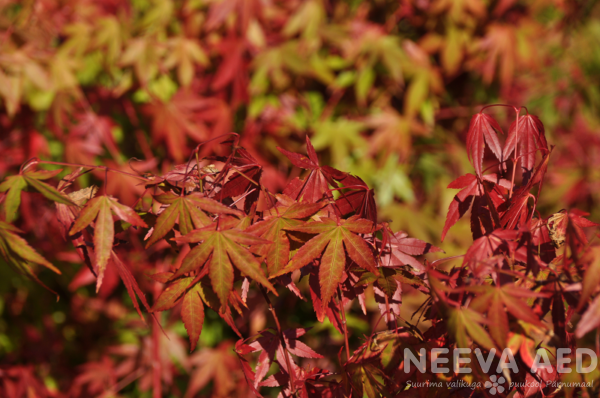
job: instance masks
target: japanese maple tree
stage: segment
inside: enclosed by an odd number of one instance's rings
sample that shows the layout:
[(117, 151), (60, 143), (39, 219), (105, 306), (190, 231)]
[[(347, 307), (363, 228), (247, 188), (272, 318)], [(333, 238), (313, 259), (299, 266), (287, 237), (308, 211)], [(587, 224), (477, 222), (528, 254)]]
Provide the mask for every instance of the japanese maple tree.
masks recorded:
[[(500, 359), (494, 353), (511, 347), (521, 363), (531, 366), (536, 350), (554, 351), (559, 348), (575, 348), (587, 332), (600, 326), (597, 293), (598, 244), (589, 241), (584, 229), (599, 226), (575, 208), (543, 218), (536, 210), (550, 154), (541, 120), (532, 115), (521, 116), (519, 107), (504, 146), (500, 145), (500, 124), (486, 112), (489, 106), (473, 117), (468, 131), (467, 148), (476, 173), (457, 178), (448, 188), (461, 190), (450, 204), (442, 237), (470, 209), (473, 243), (464, 255), (429, 262), (421, 255), (442, 251), (435, 246), (392, 230), (387, 222), (379, 222), (372, 192), (360, 178), (321, 164), (308, 136), (306, 140), (308, 156), (279, 149), (293, 164), (309, 171), (304, 177), (292, 179), (280, 195), (270, 192), (262, 183), (262, 166), (242, 147), (236, 134), (222, 136), (222, 145), (230, 145), (230, 154), (201, 157), (202, 144), (195, 148), (186, 164), (176, 167), (178, 174), (137, 176), (146, 189), (133, 207), (123, 205), (107, 193), (110, 178), (106, 178), (101, 192), (93, 187), (73, 190), (73, 182), (91, 169), (102, 169), (109, 174), (123, 172), (101, 166), (61, 164), (75, 169), (54, 188), (49, 181), (62, 170), (47, 171), (43, 168), (57, 164), (35, 158), (24, 164), (19, 175), (8, 177), (0, 187), (5, 193), (2, 209), (2, 254), (5, 260), (36, 281), (35, 263), (60, 273), (55, 266), (32, 249), (10, 222), (17, 218), (22, 189), (34, 189), (57, 205), (58, 215), (65, 228), (65, 238), (71, 240), (96, 279), (96, 292), (101, 290), (108, 268), (115, 267), (143, 321), (154, 317), (154, 334), (159, 333), (160, 313), (176, 307), (189, 336), (190, 350), (194, 351), (206, 320), (205, 306), (215, 311), (241, 338), (234, 347), (249, 391), (260, 397), (264, 387), (281, 387), (280, 396), (414, 396), (411, 386), (421, 380), (464, 380), (462, 373), (402, 372), (403, 347), (446, 348), (476, 348), (489, 352), (493, 362)], [(339, 373), (308, 363), (302, 367), (295, 357), (314, 359), (324, 358), (300, 340), (308, 329), (284, 327), (288, 319), (272, 303), (286, 288), (303, 299), (298, 283), (308, 277), (310, 297), (318, 323), (328, 318), (344, 337), (343, 352), (339, 351)], [(152, 307), (124, 262), (126, 244), (160, 253), (166, 250), (181, 252), (179, 262), (147, 275), (164, 286), (155, 292)], [(346, 314), (355, 298), (365, 312), (365, 294), (371, 288), (388, 331), (373, 329), (362, 345), (351, 346)], [(255, 335), (243, 336), (236, 316), (250, 309), (249, 291), (260, 291), (277, 327), (261, 330)], [(417, 322), (402, 317), (402, 291), (409, 286), (425, 295)], [(530, 373), (509, 368), (503, 374), (512, 380), (550, 380), (548, 369)], [(485, 148), (489, 146), (497, 161), (495, 174), (483, 169)], [(577, 313), (582, 315), (575, 329), (566, 329)], [(437, 394), (449, 395), (462, 391), (442, 387)], [(473, 376), (484, 383), (491, 375), (479, 372)], [(528, 390), (516, 387), (515, 396), (530, 396)], [(545, 395), (557, 393), (556, 387), (539, 388)], [(515, 180), (516, 165), (521, 165), (522, 181)], [(138, 306), (139, 297), (147, 314)], [(421, 319), (431, 326), (418, 325)]]

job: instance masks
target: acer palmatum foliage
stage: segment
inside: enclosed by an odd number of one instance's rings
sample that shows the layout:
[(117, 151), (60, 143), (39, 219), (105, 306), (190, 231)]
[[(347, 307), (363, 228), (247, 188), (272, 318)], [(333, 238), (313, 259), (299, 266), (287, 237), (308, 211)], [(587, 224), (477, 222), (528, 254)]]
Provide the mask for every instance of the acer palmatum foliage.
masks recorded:
[[(22, 189), (34, 190), (56, 203), (57, 215), (65, 234), (96, 279), (97, 292), (110, 275), (119, 275), (143, 321), (154, 318), (152, 339), (148, 341), (148, 361), (160, 361), (160, 345), (175, 343), (160, 337), (158, 313), (176, 308), (187, 331), (193, 352), (204, 327), (206, 308), (214, 310), (240, 338), (234, 349), (239, 361), (232, 361), (227, 344), (197, 355), (199, 370), (210, 360), (219, 360), (219, 366), (201, 371), (187, 389), (190, 396), (201, 390), (212, 378), (221, 394), (260, 394), (267, 387), (280, 387), (280, 396), (421, 397), (418, 382), (487, 381), (490, 376), (480, 369), (472, 374), (424, 371), (403, 372), (405, 349), (477, 348), (490, 353), (494, 365), (501, 359), (493, 354), (508, 347), (514, 350), (520, 369), (505, 369), (504, 375), (512, 381), (556, 381), (556, 361), (551, 361), (553, 371), (528, 372), (539, 349), (555, 354), (557, 349), (586, 346), (585, 334), (600, 327), (600, 303), (596, 290), (600, 282), (600, 246), (588, 240), (584, 228), (599, 226), (574, 208), (544, 218), (535, 210), (550, 156), (542, 122), (532, 115), (521, 116), (515, 107), (516, 117), (503, 147), (500, 142), (501, 125), (489, 114), (475, 114), (468, 130), (467, 149), (476, 173), (458, 177), (448, 188), (461, 189), (450, 205), (441, 238), (469, 210), (473, 243), (458, 263), (452, 258), (430, 262), (418, 256), (442, 250), (430, 244), (390, 229), (388, 222), (379, 222), (373, 192), (360, 178), (321, 164), (308, 137), (306, 141), (308, 156), (279, 149), (296, 166), (308, 171), (304, 177), (292, 179), (280, 195), (270, 192), (263, 186), (261, 165), (239, 143), (235, 133), (223, 144), (231, 146), (228, 155), (200, 157), (202, 145), (197, 147), (188, 162), (161, 176), (139, 176), (145, 190), (134, 207), (125, 206), (107, 193), (107, 186), (72, 189), (74, 181), (91, 169), (116, 171), (103, 166), (67, 166), (75, 169), (54, 187), (47, 182), (61, 172), (41, 169), (51, 163), (33, 159), (0, 185), (3, 197), (0, 236), (2, 257), (20, 272), (37, 281), (34, 264), (61, 272), (28, 245), (12, 222), (17, 218)], [(308, 289), (318, 323), (328, 319), (344, 338), (339, 357), (341, 369), (320, 369), (317, 360), (324, 357), (302, 341), (308, 329), (291, 327), (288, 311), (282, 311), (276, 300), (286, 289), (303, 299), (302, 291)], [(145, 366), (143, 361), (127, 375), (108, 356), (86, 365), (73, 388), (77, 391), (101, 391), (104, 385), (126, 380)], [(147, 262), (173, 250), (181, 259), (171, 266), (158, 266), (148, 276), (164, 286), (154, 291), (152, 307), (130, 270), (129, 246), (144, 254)], [(362, 344), (353, 345), (346, 317), (354, 300), (366, 314), (367, 291), (372, 291), (387, 331), (373, 328)], [(248, 299), (250, 290), (261, 294), (276, 326), (245, 337), (239, 330), (239, 317), (258, 304)], [(415, 289), (426, 297), (412, 320), (401, 316), (403, 289)], [(544, 384), (537, 392), (524, 387), (513, 387), (514, 397), (558, 394), (559, 388)], [(164, 363), (150, 381), (156, 391), (172, 381)], [(436, 396), (470, 396), (472, 388), (437, 388)], [(483, 168), (486, 146), (498, 161), (493, 173)], [(28, 377), (27, 368), (11, 368), (6, 378)], [(521, 184), (514, 182), (517, 164), (521, 169)], [(93, 375), (95, 369), (102, 369), (104, 376)], [(244, 376), (245, 388), (237, 387)], [(309, 287), (299, 287), (306, 278)]]

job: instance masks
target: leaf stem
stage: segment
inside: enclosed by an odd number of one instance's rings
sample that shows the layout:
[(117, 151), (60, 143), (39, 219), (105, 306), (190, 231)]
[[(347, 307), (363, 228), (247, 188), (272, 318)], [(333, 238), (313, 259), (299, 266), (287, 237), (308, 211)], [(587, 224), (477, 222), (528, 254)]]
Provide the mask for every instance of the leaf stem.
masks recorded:
[(292, 361), (290, 360), (288, 351), (284, 336), (282, 330), (281, 325), (277, 316), (274, 308), (268, 296), (268, 293), (262, 285), (258, 285), (263, 296), (269, 307), (269, 311), (270, 311), (275, 321), (280, 340), (282, 345), (285, 358), (286, 366), (287, 364), (290, 379), (289, 381), (290, 385), (290, 389), (294, 396), (296, 391), (295, 386), (295, 379), (294, 370), (291, 365)]
[(341, 289), (338, 285), (339, 303), (342, 320), (343, 331), (345, 343), (345, 347), (347, 358), (347, 362), (350, 358), (350, 352), (348, 335), (347, 328), (347, 324), (345, 312), (343, 305), (343, 298), (341, 290)]
[(106, 167), (104, 167), (105, 171), (105, 177), (103, 187), (105, 197), (107, 195), (108, 179), (108, 168)]
[(509, 193), (509, 200), (511, 199), (513, 191), (514, 185), (515, 174), (516, 170), (517, 157), (519, 126), (519, 116), (520, 110), (523, 108), (515, 108), (516, 115), (515, 138), (515, 143), (513, 161), (513, 168), (512, 172), (511, 185)]
[(80, 164), (74, 163), (58, 162), (41, 160), (36, 158), (32, 158), (27, 163), (29, 167), (29, 163), (32, 162), (32, 164), (44, 164), (64, 166), (71, 167), (78, 167), (94, 169), (99, 169), (118, 173), (132, 177), (141, 179), (147, 181), (151, 180), (150, 179), (139, 175), (112, 168), (105, 166), (99, 166)]
[[(383, 291), (384, 295), (386, 308), (386, 322), (388, 329), (391, 329), (392, 321), (392, 316), (390, 308), (389, 301), (387, 294), (384, 292)], [(393, 325), (396, 326), (397, 329), (397, 325)]]
[[(152, 345), (153, 349), (152, 354), (152, 362), (153, 384), (153, 398), (160, 398), (162, 395), (161, 374), (160, 347), (160, 336), (158, 319), (155, 316), (152, 329)], [(157, 295), (155, 293), (155, 300)]]

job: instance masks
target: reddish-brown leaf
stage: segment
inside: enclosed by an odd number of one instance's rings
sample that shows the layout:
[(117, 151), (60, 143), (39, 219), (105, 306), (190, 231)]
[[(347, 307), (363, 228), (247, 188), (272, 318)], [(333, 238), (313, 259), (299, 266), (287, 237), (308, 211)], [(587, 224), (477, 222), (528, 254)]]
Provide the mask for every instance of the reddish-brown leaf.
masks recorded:
[(154, 304), (152, 308), (153, 312), (163, 311), (172, 308), (177, 302), (181, 297), (192, 282), (194, 278), (189, 277), (176, 280), (168, 284), (160, 295), (157, 300)]
[(347, 220), (340, 220), (339, 224), (334, 220), (325, 218), (318, 222), (310, 222), (304, 225), (287, 229), (308, 233), (320, 233), (316, 237), (312, 238), (299, 249), (284, 269), (271, 276), (271, 278), (299, 269), (316, 259), (321, 258), (319, 269), (319, 282), (321, 286), (321, 293), (323, 309), (327, 308), (329, 303), (342, 279), (346, 261), (346, 254), (361, 267), (378, 275), (374, 257), (371, 249), (364, 240), (353, 233), (366, 233), (372, 231), (372, 223), (367, 220), (358, 219), (356, 215)]
[(524, 116), (520, 116), (511, 124), (506, 142), (504, 148), (504, 159), (509, 159), (511, 154), (516, 150), (516, 155), (520, 160), (524, 184), (531, 178), (535, 165), (535, 160), (537, 151), (542, 151), (542, 155), (548, 152), (548, 145), (545, 136), (545, 130), (543, 125), (537, 116), (527, 114)]
[(346, 174), (327, 166), (323, 167), (319, 165), (317, 156), (308, 136), (306, 138), (308, 157), (303, 155), (290, 152), (282, 148), (276, 148), (281, 152), (295, 165), (298, 167), (310, 170), (310, 174), (306, 177), (304, 181), (298, 181), (294, 180), (283, 192), (292, 198), (313, 203), (317, 202), (325, 196), (331, 197), (329, 190), (329, 185), (335, 185), (334, 177), (343, 178)]
[(499, 161), (503, 161), (503, 151), (497, 136), (497, 132), (503, 132), (495, 119), (489, 115), (481, 113), (472, 116), (467, 136), (467, 149), (468, 155), (475, 169), (478, 176), (482, 177), (482, 166), (485, 144), (485, 142)]
[(245, 275), (260, 283), (277, 295), (277, 292), (265, 276), (261, 268), (260, 263), (248, 249), (239, 244), (245, 244), (252, 245), (270, 243), (270, 242), (255, 236), (235, 229), (226, 229), (223, 225), (221, 230), (216, 230), (216, 223), (205, 228), (196, 230), (183, 237), (176, 239), (180, 242), (188, 242), (193, 243), (204, 242), (190, 251), (184, 260), (181, 268), (174, 277), (193, 270), (203, 265), (211, 254), (212, 255), (208, 264), (211, 282), (213, 289), (219, 298), (221, 305), (221, 312), (226, 308), (230, 293), (233, 288), (234, 272), (232, 263)]
[(130, 208), (118, 203), (116, 199), (104, 195), (90, 199), (75, 221), (69, 233), (71, 236), (80, 232), (95, 220), (93, 241), (94, 243), (95, 261), (94, 265), (96, 269), (97, 279), (97, 291), (99, 290), (103, 280), (105, 269), (111, 254), (114, 238), (114, 224), (112, 212), (119, 218), (136, 226), (146, 227), (147, 226), (141, 218)]
[[(458, 178), (448, 185), (448, 188), (461, 190), (454, 198), (449, 207), (444, 227), (442, 231), (441, 240), (443, 241), (448, 231), (467, 211), (470, 208), (474, 198), (479, 197), (485, 197), (485, 192), (484, 187), (480, 184), (476, 176), (471, 174), (467, 174)], [(503, 179), (498, 179), (496, 173), (482, 176), (483, 181), (491, 182), (501, 187), (510, 188), (510, 182)], [(485, 203), (489, 207), (489, 202), (478, 202), (477, 215), (478, 219), (485, 216), (481, 213), (485, 211), (487, 216), (491, 219), (491, 214), (489, 208), (485, 208)], [(493, 202), (502, 200), (495, 191), (490, 196)], [(475, 236), (477, 230), (473, 230)], [(493, 203), (496, 206), (500, 203)]]
[(181, 317), (187, 331), (190, 341), (190, 351), (193, 351), (195, 348), (202, 330), (204, 319), (204, 307), (202, 303), (200, 289), (200, 285), (197, 284), (189, 290), (184, 296), (181, 311)]

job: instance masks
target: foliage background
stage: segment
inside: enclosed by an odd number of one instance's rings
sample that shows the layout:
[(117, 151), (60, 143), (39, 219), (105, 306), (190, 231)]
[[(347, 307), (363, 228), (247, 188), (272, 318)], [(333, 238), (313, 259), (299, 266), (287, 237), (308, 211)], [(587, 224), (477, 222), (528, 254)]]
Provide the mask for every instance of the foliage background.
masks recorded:
[[(491, 102), (524, 105), (544, 122), (549, 143), (556, 145), (538, 209), (545, 217), (568, 205), (590, 212), (593, 220), (599, 219), (600, 179), (600, 8), (596, 1), (434, 0), (367, 1), (167, 0), (0, 0), (0, 180), (13, 173), (30, 157), (87, 164), (104, 164), (123, 170), (163, 174), (185, 161), (197, 143), (231, 131), (240, 132), (243, 144), (265, 167), (264, 184), (278, 192), (292, 176), (290, 164), (274, 147), (303, 152), (304, 136), (310, 135), (322, 162), (359, 176), (375, 189), (380, 218), (413, 236), (440, 246), (449, 255), (462, 254), (471, 243), (468, 220), (461, 220), (440, 244), (440, 232), (454, 191), (445, 189), (449, 182), (471, 170), (464, 144), (470, 115)], [(125, 396), (150, 396), (152, 380), (151, 331), (139, 321), (117, 276), (109, 275), (98, 295), (94, 294), (93, 279), (60, 234), (52, 212), (36, 203), (36, 193), (24, 194), (18, 225), (31, 232), (28, 241), (62, 270), (62, 277), (43, 270), (39, 278), (60, 294), (60, 301), (1, 264), (0, 278), (0, 378), (8, 375), (40, 396), (80, 396), (112, 388)], [(233, 333), (209, 310), (198, 350), (189, 355), (182, 323), (166, 312), (162, 320), (170, 337), (161, 344), (162, 382), (165, 394), (215, 396), (248, 395), (231, 350)], [(165, 269), (178, 258), (132, 255), (128, 260), (145, 292), (156, 296), (162, 286), (143, 276), (147, 269)], [(307, 341), (315, 350), (333, 358), (342, 340), (332, 326), (316, 324)], [(109, 193), (131, 206), (143, 189), (135, 180), (116, 174), (110, 178)], [(289, 322), (295, 326), (315, 322), (310, 306), (285, 295), (280, 308), (295, 308)], [(268, 323), (261, 303), (238, 322), (244, 335), (258, 331)], [(373, 301), (369, 317), (350, 313), (350, 327), (357, 336), (369, 330), (379, 316)], [(409, 318), (420, 302), (416, 293), (405, 292), (403, 310)], [(101, 183), (105, 173), (96, 173), (82, 183)], [(507, 126), (513, 114), (492, 111)], [(214, 144), (205, 148), (203, 155), (222, 149)]]

